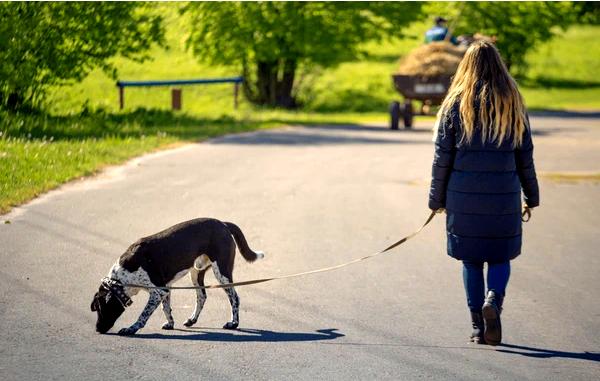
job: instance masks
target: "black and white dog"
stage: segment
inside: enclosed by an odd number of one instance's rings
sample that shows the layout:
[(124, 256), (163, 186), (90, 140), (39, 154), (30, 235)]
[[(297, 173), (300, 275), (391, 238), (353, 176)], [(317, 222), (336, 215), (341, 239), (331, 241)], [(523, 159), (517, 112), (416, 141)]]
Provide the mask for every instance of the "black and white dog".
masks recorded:
[[(96, 332), (106, 333), (131, 303), (131, 297), (139, 292), (140, 288), (125, 286), (129, 284), (160, 287), (169, 286), (189, 272), (194, 286), (204, 286), (204, 276), (207, 269), (212, 266), (214, 274), (221, 284), (233, 282), (232, 274), (234, 265), (236, 243), (243, 257), (250, 262), (263, 257), (264, 253), (252, 251), (239, 227), (232, 223), (206, 218), (200, 218), (178, 224), (156, 234), (141, 239), (131, 245), (110, 270), (108, 277), (104, 278), (91, 304), (91, 310), (97, 312)], [(170, 291), (161, 289), (148, 289), (150, 299), (136, 322), (132, 325), (119, 331), (119, 335), (132, 335), (146, 324), (147, 320), (161, 302), (167, 321), (161, 328), (166, 329), (173, 329), (174, 325), (170, 304)], [(236, 329), (239, 323), (239, 298), (234, 287), (224, 289), (228, 296), (232, 310), (232, 319), (223, 326), (227, 329)], [(195, 309), (184, 325), (189, 327), (196, 323), (206, 299), (206, 290), (197, 288)]]

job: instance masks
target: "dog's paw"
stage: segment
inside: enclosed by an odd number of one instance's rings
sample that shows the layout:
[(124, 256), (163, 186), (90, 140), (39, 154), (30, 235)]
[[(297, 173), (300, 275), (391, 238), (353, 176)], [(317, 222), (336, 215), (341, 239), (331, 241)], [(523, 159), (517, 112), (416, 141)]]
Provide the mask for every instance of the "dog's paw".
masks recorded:
[(231, 329), (231, 330), (239, 328), (238, 327), (239, 322), (235, 322), (231, 321), (232, 322), (227, 322), (223, 327), (223, 329)]
[(129, 336), (134, 335), (137, 331), (137, 329), (130, 327), (126, 328), (124, 328), (119, 331), (118, 334), (118, 335), (123, 336)]
[(184, 324), (184, 326), (189, 327), (193, 326), (197, 321), (197, 320), (188, 319)]
[(169, 322), (165, 322), (162, 326), (162, 329), (165, 330), (173, 330), (174, 328), (174, 323)]

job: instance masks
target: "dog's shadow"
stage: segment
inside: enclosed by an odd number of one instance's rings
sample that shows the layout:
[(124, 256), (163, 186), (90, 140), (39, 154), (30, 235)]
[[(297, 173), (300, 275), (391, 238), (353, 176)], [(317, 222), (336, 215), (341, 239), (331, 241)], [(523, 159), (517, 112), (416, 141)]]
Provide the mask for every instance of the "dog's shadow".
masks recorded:
[(193, 340), (215, 342), (302, 342), (330, 340), (345, 336), (344, 334), (336, 332), (336, 328), (326, 329), (321, 329), (314, 332), (278, 332), (266, 330), (252, 329), (239, 329), (230, 331), (220, 330), (209, 330), (205, 328), (197, 329), (175, 329), (174, 331), (188, 333), (190, 334), (166, 333), (137, 333), (130, 338), (147, 339), (182, 340)]

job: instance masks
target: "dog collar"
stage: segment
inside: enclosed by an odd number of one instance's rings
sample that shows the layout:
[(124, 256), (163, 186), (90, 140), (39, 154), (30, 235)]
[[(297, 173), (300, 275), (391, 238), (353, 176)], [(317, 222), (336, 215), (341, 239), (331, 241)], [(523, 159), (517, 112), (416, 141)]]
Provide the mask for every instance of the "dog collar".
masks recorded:
[(105, 289), (114, 295), (124, 308), (130, 306), (132, 302), (131, 298), (125, 293), (123, 284), (116, 280), (106, 277), (102, 279), (101, 284)]

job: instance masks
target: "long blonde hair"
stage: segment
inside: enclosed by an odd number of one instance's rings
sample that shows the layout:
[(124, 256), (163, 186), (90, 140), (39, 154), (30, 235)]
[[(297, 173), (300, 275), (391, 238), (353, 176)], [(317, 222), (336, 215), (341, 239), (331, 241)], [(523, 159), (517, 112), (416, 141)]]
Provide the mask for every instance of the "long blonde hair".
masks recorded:
[[(509, 73), (496, 48), (492, 43), (484, 41), (477, 41), (470, 46), (460, 64), (447, 94), (438, 113), (438, 120), (451, 111), (454, 104), (460, 101), (460, 114), (462, 126), (462, 135), (459, 143), (471, 144), (476, 127), (481, 128), (482, 142), (497, 142), (498, 146), (506, 139), (511, 139), (513, 148), (521, 145), (523, 133), (526, 127), (526, 114), (524, 102), (515, 81)], [(475, 115), (477, 107), (480, 115)], [(479, 123), (475, 126), (477, 118)]]

